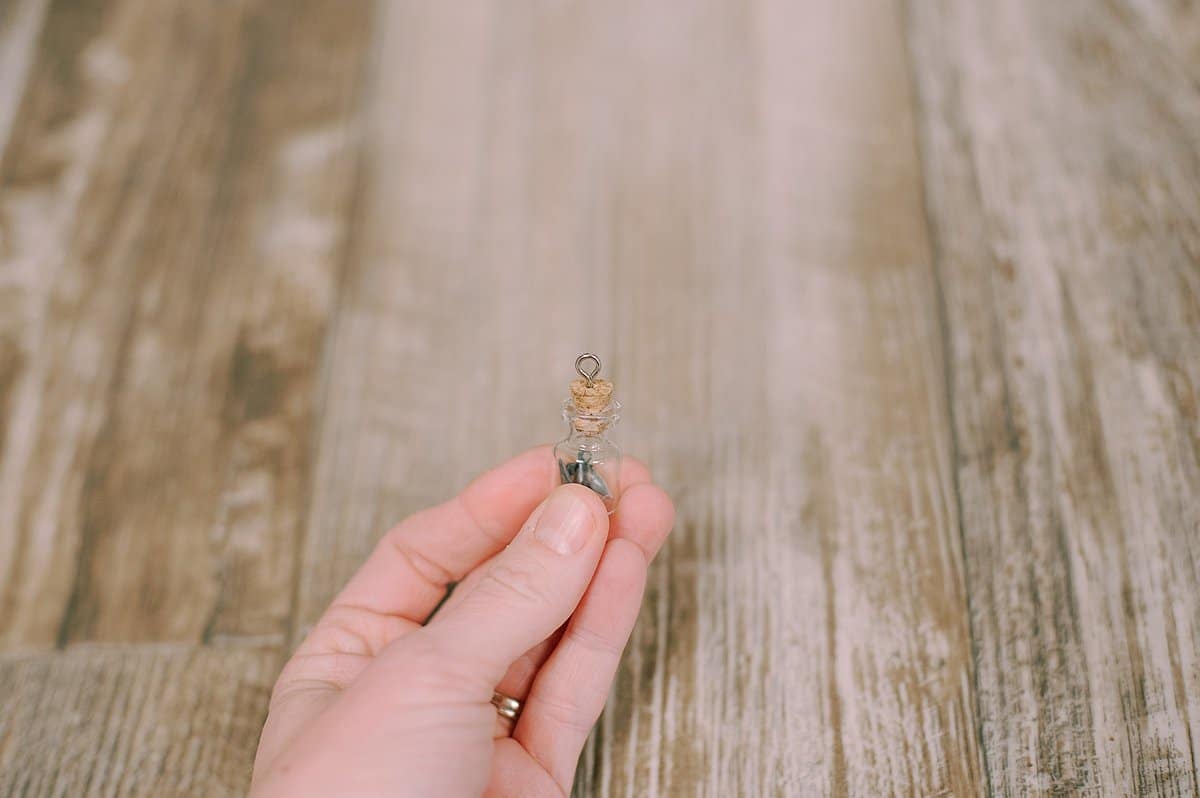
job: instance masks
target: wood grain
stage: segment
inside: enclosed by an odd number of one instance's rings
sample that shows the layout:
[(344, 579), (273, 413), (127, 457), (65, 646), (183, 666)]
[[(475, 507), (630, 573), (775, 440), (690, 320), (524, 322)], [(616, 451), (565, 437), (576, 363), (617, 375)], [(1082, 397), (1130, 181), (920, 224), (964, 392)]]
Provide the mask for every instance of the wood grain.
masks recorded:
[(289, 620), (296, 544), (307, 499), (308, 459), (321, 345), (337, 289), (353, 172), (354, 103), (364, 48), (365, 14), (284, 3), (241, 2), (210, 9), (194, 3), (57, 3), (45, 21), (41, 51), (0, 172), (4, 246), (1, 264), (10, 315), (0, 350), (10, 364), (2, 387), (8, 422), (0, 439), (0, 573), (5, 574), (0, 630), (8, 643), (37, 646), (81, 640), (198, 640), (215, 635), (281, 635)]
[(1200, 708), (1200, 58), (1197, 10), (1169, 2), (796, 2), (488, 0), (484, 2), (17, 0), (0, 6), (0, 795), (236, 794), (244, 789), (270, 682), (287, 653), (392, 522), (449, 494), (500, 458), (562, 434), (559, 406), (578, 351), (599, 351), (626, 409), (618, 436), (676, 498), (678, 527), (652, 571), (645, 605), (604, 715), (581, 760), (575, 794), (591, 796), (934, 795), (1196, 795)]
[(990, 789), (999, 795), (1196, 795), (1196, 741), (1200, 739), (1200, 486), (1196, 389), (1200, 379), (1200, 106), (1192, 79), (1200, 58), (1162, 39), (1172, 20), (1150, 27), (1122, 5), (1027, 2), (985, 10), (967, 3), (914, 4), (913, 45), (924, 107), (923, 139), (949, 346), (948, 359), (981, 724)]
[(21, 0), (0, 7), (0, 74), (6, 77), (0, 81), (0, 154), (4, 151), (16, 114), (27, 85), (28, 71), (34, 59), (39, 36), (45, 17), (48, 0)]
[(242, 796), (278, 661), (272, 651), (150, 644), (135, 646), (79, 646), (65, 653), (0, 658), (0, 795), (181, 795)]

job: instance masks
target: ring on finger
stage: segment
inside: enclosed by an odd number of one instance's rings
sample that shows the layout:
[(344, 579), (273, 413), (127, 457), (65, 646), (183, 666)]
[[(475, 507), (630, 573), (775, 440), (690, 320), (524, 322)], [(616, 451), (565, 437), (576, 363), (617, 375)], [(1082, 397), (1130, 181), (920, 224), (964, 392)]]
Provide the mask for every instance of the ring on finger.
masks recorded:
[(516, 699), (498, 692), (494, 692), (490, 702), (496, 709), (499, 716), (515, 723), (520, 714), (522, 707), (522, 702)]

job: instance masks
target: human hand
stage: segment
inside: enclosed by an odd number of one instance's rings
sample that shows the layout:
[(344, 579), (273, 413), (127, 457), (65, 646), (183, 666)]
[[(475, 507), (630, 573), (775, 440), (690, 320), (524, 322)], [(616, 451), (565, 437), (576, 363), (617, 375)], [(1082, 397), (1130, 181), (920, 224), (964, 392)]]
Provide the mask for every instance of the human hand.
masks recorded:
[[(625, 459), (620, 502), (611, 520), (597, 496), (579, 485), (555, 486), (557, 469), (548, 448), (534, 449), (477, 478), (455, 499), (415, 514), (387, 533), (296, 651), (276, 682), (255, 762), (252, 796), (273, 796), (561, 796), (569, 794), (580, 751), (603, 706), (641, 603), (648, 565), (673, 525), (674, 507), (640, 462)], [(500, 717), (490, 701), (494, 690), (524, 702), (516, 725)], [(460, 583), (432, 620), (422, 625), (453, 581)]]

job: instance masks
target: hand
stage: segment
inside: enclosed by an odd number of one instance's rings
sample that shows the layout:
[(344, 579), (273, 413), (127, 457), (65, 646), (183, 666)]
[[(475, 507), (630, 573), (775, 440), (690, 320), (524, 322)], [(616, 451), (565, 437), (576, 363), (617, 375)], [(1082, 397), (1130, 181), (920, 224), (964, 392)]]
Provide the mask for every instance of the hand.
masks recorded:
[[(621, 499), (611, 522), (597, 496), (579, 485), (555, 486), (557, 469), (548, 448), (526, 453), (478, 478), (455, 499), (410, 517), (388, 533), (295, 652), (277, 681), (256, 758), (252, 794), (258, 796), (563, 796), (570, 792), (580, 751), (603, 706), (641, 602), (648, 566), (674, 523), (671, 502), (637, 460), (624, 461)], [(524, 702), (516, 726), (499, 716), (490, 701), (495, 690)], [(422, 625), (453, 582), (461, 582), (433, 619)]]

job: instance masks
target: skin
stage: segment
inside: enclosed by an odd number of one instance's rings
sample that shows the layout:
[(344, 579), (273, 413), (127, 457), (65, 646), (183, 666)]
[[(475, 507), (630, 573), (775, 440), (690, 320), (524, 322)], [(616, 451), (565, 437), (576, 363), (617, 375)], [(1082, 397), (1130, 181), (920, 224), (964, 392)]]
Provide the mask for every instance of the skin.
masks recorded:
[[(674, 521), (673, 505), (640, 462), (625, 459), (619, 507), (610, 518), (596, 495), (579, 485), (557, 486), (557, 467), (547, 447), (528, 452), (480, 476), (454, 499), (414, 515), (387, 533), (286, 664), (275, 686), (255, 762), (252, 796), (568, 796), (581, 749), (602, 708), (640, 607), (649, 564), (662, 545)], [(499, 717), (490, 701), (494, 689), (524, 702), (516, 725)], [(453, 582), (459, 585), (433, 618), (425, 622)]]

